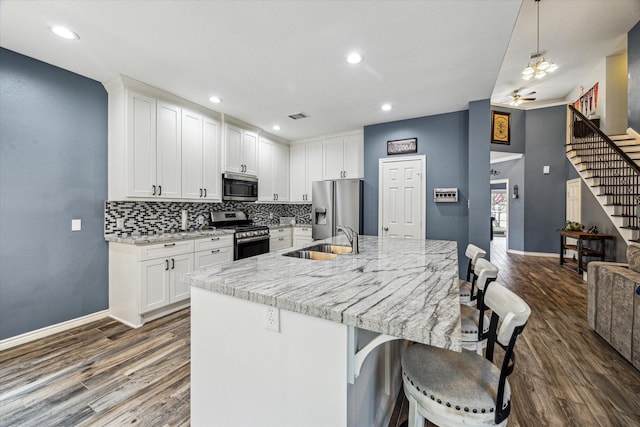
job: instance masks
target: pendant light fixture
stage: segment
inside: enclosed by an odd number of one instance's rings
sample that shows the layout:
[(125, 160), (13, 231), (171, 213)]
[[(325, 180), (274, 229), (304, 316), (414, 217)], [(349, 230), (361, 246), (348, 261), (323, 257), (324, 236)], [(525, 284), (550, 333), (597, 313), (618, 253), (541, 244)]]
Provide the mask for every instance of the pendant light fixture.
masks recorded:
[(539, 12), (540, 0), (535, 0), (537, 9), (537, 22), (536, 45), (536, 53), (530, 55), (530, 61), (522, 73), (522, 79), (527, 80), (533, 78), (540, 79), (553, 72), (559, 67), (551, 61), (544, 58), (542, 52), (540, 52), (539, 44), (540, 22), (540, 14)]

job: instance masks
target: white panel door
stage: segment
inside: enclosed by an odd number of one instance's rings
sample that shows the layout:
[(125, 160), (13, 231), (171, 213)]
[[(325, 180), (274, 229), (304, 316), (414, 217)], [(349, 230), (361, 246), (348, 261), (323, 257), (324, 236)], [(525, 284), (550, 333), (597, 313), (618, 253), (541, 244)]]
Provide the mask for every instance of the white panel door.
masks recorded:
[(144, 313), (156, 309), (160, 308), (170, 303), (169, 284), (169, 278), (170, 260), (164, 259), (157, 259), (140, 262), (140, 313)]
[(153, 191), (156, 185), (156, 103), (155, 99), (133, 93), (128, 94), (128, 127), (127, 141), (128, 151), (128, 172), (127, 195), (135, 197), (152, 197), (156, 195)]
[(275, 194), (273, 178), (274, 144), (267, 140), (260, 138), (259, 147), (259, 160), (258, 201), (275, 201)]
[(282, 202), (289, 201), (289, 147), (281, 144), (274, 144), (273, 182), (274, 184), (274, 189), (277, 196), (277, 201)]
[(203, 153), (202, 148), (202, 116), (183, 109), (182, 116), (182, 197), (185, 198), (199, 199), (203, 197), (202, 176)]
[(344, 164), (344, 150), (343, 137), (334, 137), (325, 139), (322, 144), (323, 148), (323, 163), (324, 167), (323, 176), (327, 179), (339, 179), (343, 178)]
[(242, 130), (226, 124), (225, 158), (225, 170), (229, 172), (234, 172), (238, 173), (242, 171), (241, 165), (242, 163)]
[(192, 271), (193, 271), (194, 261), (194, 254), (192, 253), (172, 257), (170, 260), (169, 279), (170, 287), (170, 301), (171, 303), (189, 298), (190, 294), (190, 286), (180, 281), (179, 278), (183, 275)]
[(581, 178), (577, 178), (572, 180), (568, 180), (566, 183), (566, 220), (581, 223)]
[(364, 149), (363, 134), (350, 135), (344, 138), (344, 178), (360, 178), (364, 177), (363, 165)]
[(424, 187), (423, 177), (424, 169), (424, 159), (417, 159), (398, 161), (392, 161), (381, 159), (379, 198), (381, 216), (380, 221), (382, 228), (381, 235), (391, 237), (414, 238), (426, 238), (424, 230)]
[(290, 148), (290, 163), (289, 161), (290, 169), (290, 201), (295, 202), (300, 202), (305, 201), (305, 195), (307, 190), (306, 177), (306, 148), (304, 144), (292, 144)]
[(202, 177), (203, 199), (212, 200), (221, 200), (221, 169), (220, 148), (220, 123), (210, 118), (204, 117), (203, 121), (202, 142)]
[(258, 135), (251, 132), (245, 131), (243, 132), (242, 153), (242, 162), (245, 166), (244, 173), (251, 175), (258, 176)]
[(158, 196), (165, 198), (179, 198), (181, 195), (181, 108), (177, 106), (158, 101), (157, 106), (157, 148), (156, 146)]
[(312, 194), (311, 190), (313, 181), (320, 181), (324, 179), (329, 179), (328, 177), (323, 179), (323, 166), (321, 161), (323, 152), (323, 144), (317, 143), (306, 144), (306, 188), (305, 195), (306, 193), (305, 201), (310, 202), (312, 201)]

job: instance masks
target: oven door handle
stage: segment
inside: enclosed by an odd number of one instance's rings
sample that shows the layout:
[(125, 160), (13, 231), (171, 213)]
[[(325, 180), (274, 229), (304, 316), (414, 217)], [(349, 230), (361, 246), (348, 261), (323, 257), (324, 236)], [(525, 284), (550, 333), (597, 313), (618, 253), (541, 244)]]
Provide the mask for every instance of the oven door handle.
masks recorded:
[(249, 243), (252, 242), (264, 240), (269, 240), (270, 237), (267, 233), (267, 235), (251, 237), (245, 238), (237, 239), (236, 243), (239, 244)]

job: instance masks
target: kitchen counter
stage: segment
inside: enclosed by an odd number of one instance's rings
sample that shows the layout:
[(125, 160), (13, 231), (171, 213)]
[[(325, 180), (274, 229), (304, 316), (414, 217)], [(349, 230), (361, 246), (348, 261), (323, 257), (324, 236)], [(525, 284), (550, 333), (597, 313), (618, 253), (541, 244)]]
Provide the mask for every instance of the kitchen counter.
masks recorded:
[[(240, 260), (233, 263), (205, 268), (182, 276), (182, 282), (191, 285), (191, 421), (193, 426), (223, 425), (228, 426), (264, 425), (269, 426), (387, 426), (401, 385), (400, 360), (406, 339), (457, 351), (461, 350), (461, 335), (456, 242), (447, 241), (413, 240), (360, 236), (360, 254), (340, 254), (334, 260), (318, 261), (283, 256), (289, 249)], [(322, 241), (345, 245), (346, 239), (341, 236)]]
[(105, 235), (105, 240), (109, 242), (139, 245), (153, 244), (166, 242), (204, 238), (211, 236), (226, 234), (232, 234), (235, 232), (231, 230), (225, 230), (218, 229), (214, 230), (205, 230), (189, 231), (174, 233), (164, 233), (149, 235), (139, 235), (121, 236), (114, 234)]
[[(456, 242), (447, 241), (388, 239), (371, 236), (360, 236), (360, 255), (340, 254), (335, 260), (325, 261), (307, 260), (282, 256), (286, 250), (237, 261), (231, 264), (197, 271), (183, 277), (184, 281), (193, 286), (242, 299), (385, 334), (459, 351), (461, 340)], [(347, 240), (339, 237), (325, 240), (344, 245)]]
[[(287, 249), (200, 270), (182, 276), (182, 282), (191, 285), (191, 421), (193, 426), (224, 425), (229, 427), (251, 425), (324, 427), (387, 426), (401, 385), (400, 360), (406, 339), (457, 351), (461, 350), (461, 335), (456, 242), (451, 241), (413, 240), (360, 236), (360, 254), (340, 254), (334, 260), (318, 261), (283, 256)], [(346, 239), (340, 236), (323, 241), (345, 245)]]

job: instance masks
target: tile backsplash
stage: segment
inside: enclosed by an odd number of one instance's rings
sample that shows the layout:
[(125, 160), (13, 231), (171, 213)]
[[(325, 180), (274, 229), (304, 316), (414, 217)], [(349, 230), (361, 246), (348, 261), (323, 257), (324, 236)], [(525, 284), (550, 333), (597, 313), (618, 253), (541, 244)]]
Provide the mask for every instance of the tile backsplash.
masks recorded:
[[(186, 209), (188, 217), (187, 225), (189, 230), (197, 230), (200, 226), (198, 221), (199, 217), (208, 224), (210, 211), (244, 211), (255, 223), (263, 225), (279, 225), (281, 217), (294, 217), (297, 224), (310, 224), (311, 204), (279, 204), (228, 202), (217, 203), (175, 202), (105, 201), (105, 235), (116, 234), (120, 235), (143, 234), (153, 234), (165, 232), (176, 232), (181, 231), (181, 211)], [(124, 224), (123, 228), (118, 228), (117, 220), (122, 220)]]

